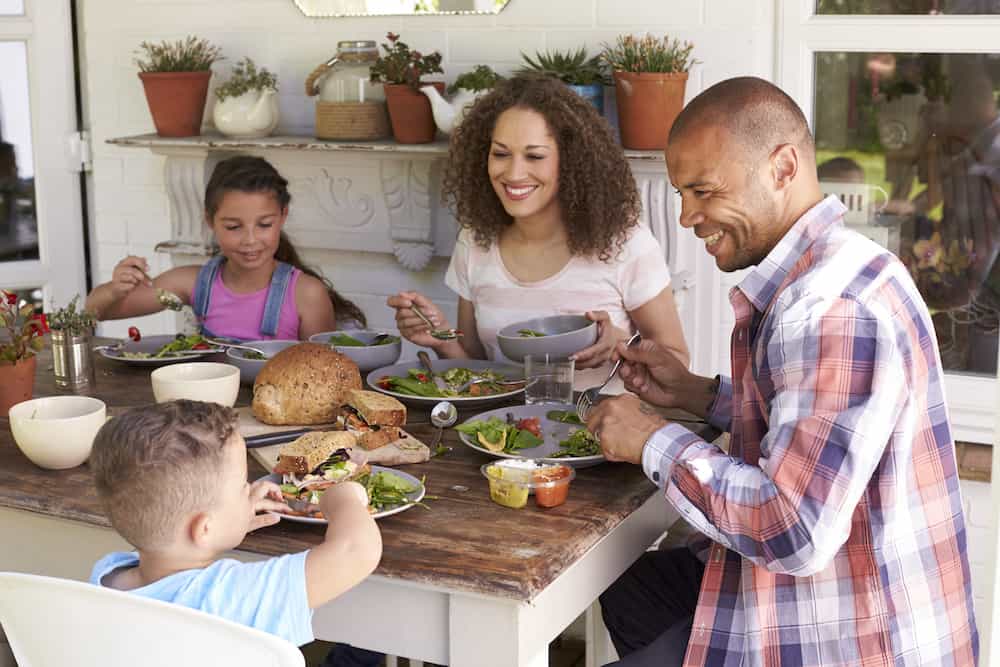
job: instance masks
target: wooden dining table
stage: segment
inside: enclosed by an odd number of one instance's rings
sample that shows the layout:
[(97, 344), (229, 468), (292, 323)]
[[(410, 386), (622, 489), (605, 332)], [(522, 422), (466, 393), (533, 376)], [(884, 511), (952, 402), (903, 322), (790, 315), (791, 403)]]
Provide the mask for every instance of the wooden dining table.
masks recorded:
[[(399, 468), (425, 480), (427, 503), (379, 520), (384, 552), (376, 572), (354, 589), (315, 611), (314, 631), (317, 638), (456, 667), (547, 666), (549, 642), (588, 609), (588, 624), (601, 627), (593, 606), (597, 597), (677, 519), (677, 515), (637, 465), (607, 463), (578, 470), (566, 503), (551, 509), (538, 509), (532, 501), (523, 509), (510, 509), (492, 502), (480, 466), (491, 458), (462, 444), (453, 429), (444, 431), (444, 444), (452, 450), (427, 462)], [(5, 416), (0, 418), (0, 569), (86, 580), (94, 562), (109, 551), (132, 549), (112, 529), (102, 509), (87, 465), (59, 472), (36, 467), (17, 448)], [(153, 402), (149, 369), (96, 357), (96, 385), (86, 392), (104, 401), (111, 415)], [(325, 527), (285, 521), (247, 535), (232, 557), (249, 560), (307, 550), (323, 540)], [(55, 386), (50, 351), (40, 353), (34, 395), (38, 397), (66, 393)], [(429, 443), (434, 433), (426, 408), (410, 406), (406, 430)], [(669, 417), (708, 437), (711, 428), (685, 413), (670, 413)], [(597, 664), (603, 647), (588, 645), (588, 664)], [(250, 456), (250, 477), (256, 478), (268, 473)], [(251, 388), (242, 386), (237, 405), (249, 405)]]

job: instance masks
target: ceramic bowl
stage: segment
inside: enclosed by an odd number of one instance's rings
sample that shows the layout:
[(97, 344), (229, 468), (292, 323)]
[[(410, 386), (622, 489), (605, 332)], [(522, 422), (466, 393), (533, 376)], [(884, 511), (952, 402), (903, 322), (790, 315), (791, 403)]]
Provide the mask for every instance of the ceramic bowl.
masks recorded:
[(240, 382), (244, 384), (253, 384), (259, 371), (263, 368), (269, 358), (281, 351), (301, 342), (297, 340), (261, 340), (245, 342), (245, 344), (259, 349), (266, 355), (267, 359), (248, 359), (243, 354), (253, 354), (245, 350), (237, 348), (229, 348), (226, 352), (226, 362), (240, 369)]
[[(338, 352), (347, 356), (356, 362), (361, 372), (366, 372), (395, 364), (400, 358), (402, 347), (400, 338), (394, 335), (395, 341), (390, 343), (379, 345), (371, 345), (372, 341), (379, 335), (387, 332), (375, 330), (339, 330), (315, 334), (308, 339), (312, 342), (331, 345)], [(364, 346), (338, 345), (331, 342), (331, 338), (337, 335), (346, 335), (364, 343)]]
[(236, 401), (240, 384), (240, 368), (226, 363), (204, 362), (192, 362), (159, 367), (150, 374), (154, 396), (157, 403), (178, 399), (185, 399), (218, 403), (232, 408)]
[(18, 403), (9, 410), (10, 426), (15, 442), (28, 459), (40, 467), (50, 469), (67, 469), (81, 465), (89, 457), (95, 436), (106, 420), (106, 407), (104, 401), (86, 396), (66, 395), (39, 398)]
[[(564, 359), (595, 343), (597, 339), (597, 324), (580, 315), (559, 315), (522, 321), (503, 327), (497, 334), (499, 347), (505, 356), (514, 361), (523, 362), (525, 356), (549, 355), (552, 359)], [(545, 336), (527, 337), (519, 334), (523, 330), (528, 330), (543, 334)]]

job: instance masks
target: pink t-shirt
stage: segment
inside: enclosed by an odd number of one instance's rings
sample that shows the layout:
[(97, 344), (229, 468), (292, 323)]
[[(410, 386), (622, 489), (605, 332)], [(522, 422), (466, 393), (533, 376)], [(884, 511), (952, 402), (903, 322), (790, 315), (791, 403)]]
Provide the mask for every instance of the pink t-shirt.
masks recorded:
[[(476, 244), (471, 231), (461, 230), (444, 280), (451, 289), (474, 305), (479, 338), (491, 360), (504, 360), (497, 341), (497, 332), (507, 325), (529, 319), (559, 314), (580, 314), (594, 310), (606, 310), (616, 327), (632, 332), (634, 328), (628, 313), (644, 305), (670, 285), (670, 275), (663, 250), (647, 227), (641, 225), (633, 231), (619, 254), (607, 262), (588, 257), (574, 257), (556, 274), (542, 281), (526, 282), (518, 280), (505, 268), (497, 243), (486, 249)], [(597, 385), (606, 377), (607, 369), (577, 371), (575, 383), (578, 387), (597, 379)]]
[[(204, 327), (219, 337), (229, 337), (245, 340), (279, 339), (284, 340), (298, 340), (300, 320), (296, 305), (295, 293), (297, 281), (302, 272), (298, 269), (293, 269), (287, 285), (279, 317), (278, 329), (275, 336), (265, 336), (259, 333), (268, 292), (267, 288), (252, 293), (240, 294), (232, 292), (223, 282), (221, 269), (217, 274), (212, 284), (212, 290), (208, 312), (204, 319)], [(196, 300), (196, 295), (192, 295), (192, 301)]]

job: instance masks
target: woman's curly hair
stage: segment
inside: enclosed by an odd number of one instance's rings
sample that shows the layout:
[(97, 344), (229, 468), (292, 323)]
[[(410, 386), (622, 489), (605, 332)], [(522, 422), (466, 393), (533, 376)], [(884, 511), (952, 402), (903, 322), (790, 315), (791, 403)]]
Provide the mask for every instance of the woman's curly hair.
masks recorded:
[(592, 105), (560, 81), (552, 77), (524, 74), (500, 82), (493, 91), (478, 100), (453, 133), (443, 177), (442, 199), (453, 211), (460, 225), (471, 230), (477, 243), (488, 248), (513, 221), (495, 192), (489, 177), (487, 163), (495, 124), (501, 113), (514, 107), (536, 111), (545, 118), (559, 152), (559, 185), (557, 194), (568, 233), (568, 244), (573, 255), (595, 257), (605, 262), (619, 252), (639, 219), (641, 204), (636, 185), (622, 148), (613, 135), (611, 128)]

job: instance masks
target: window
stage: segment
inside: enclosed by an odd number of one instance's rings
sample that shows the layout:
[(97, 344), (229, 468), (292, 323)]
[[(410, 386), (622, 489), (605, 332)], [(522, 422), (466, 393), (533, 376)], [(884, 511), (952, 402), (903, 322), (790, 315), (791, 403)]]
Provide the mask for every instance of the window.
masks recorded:
[(816, 0), (816, 14), (909, 15), (977, 14), (1000, 14), (1000, 0)]

